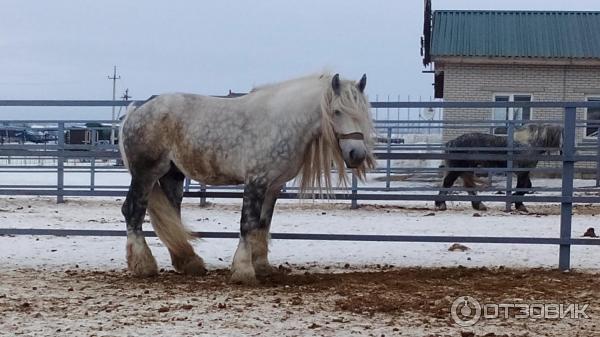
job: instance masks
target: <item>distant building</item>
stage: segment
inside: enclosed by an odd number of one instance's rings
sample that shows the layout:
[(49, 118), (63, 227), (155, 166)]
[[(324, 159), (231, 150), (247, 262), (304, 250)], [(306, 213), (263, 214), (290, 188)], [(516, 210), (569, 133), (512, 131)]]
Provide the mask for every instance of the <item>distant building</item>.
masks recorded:
[[(426, 1), (423, 43), (423, 61), (425, 65), (432, 65), (435, 76), (435, 97), (449, 101), (571, 101), (600, 100), (600, 12), (520, 11), (436, 10), (432, 14)], [(444, 120), (472, 119), (477, 120), (562, 119), (562, 109), (534, 108), (498, 108), (494, 109), (444, 109)], [(598, 128), (590, 125), (576, 131), (578, 143), (597, 136)], [(578, 109), (578, 119), (600, 120), (600, 109)], [(442, 137), (447, 140), (474, 129), (445, 129)], [(506, 128), (500, 127), (480, 131), (506, 135)]]

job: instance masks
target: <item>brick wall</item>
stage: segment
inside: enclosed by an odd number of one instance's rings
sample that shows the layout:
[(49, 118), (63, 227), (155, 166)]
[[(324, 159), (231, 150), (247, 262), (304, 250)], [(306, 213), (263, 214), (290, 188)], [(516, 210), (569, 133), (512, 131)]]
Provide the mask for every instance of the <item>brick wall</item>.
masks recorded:
[[(584, 101), (590, 96), (600, 97), (600, 66), (544, 65), (478, 64), (449, 64), (436, 65), (436, 70), (444, 70), (444, 101), (492, 101), (495, 94), (530, 94), (533, 101)], [(444, 119), (449, 121), (463, 119), (492, 120), (492, 109), (444, 109)], [(531, 118), (536, 120), (551, 119), (563, 119), (563, 109), (549, 108), (533, 108), (531, 112)], [(446, 128), (443, 133), (443, 140), (447, 141), (467, 132), (490, 132), (490, 128), (478, 129), (466, 128), (459, 125), (455, 128)], [(577, 144), (583, 139), (585, 129), (581, 128), (577, 130)], [(584, 109), (578, 109), (577, 119), (585, 119)]]

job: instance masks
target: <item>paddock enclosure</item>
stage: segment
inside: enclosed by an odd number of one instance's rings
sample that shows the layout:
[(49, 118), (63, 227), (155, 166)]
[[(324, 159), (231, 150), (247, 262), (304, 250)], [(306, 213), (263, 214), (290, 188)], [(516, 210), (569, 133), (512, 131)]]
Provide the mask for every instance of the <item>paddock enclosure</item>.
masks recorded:
[[(371, 102), (378, 139), (375, 150), (379, 165), (363, 183), (354, 178), (348, 189), (338, 188), (332, 200), (298, 200), (295, 183), (287, 184), (275, 212), (270, 257), (281, 272), (252, 288), (231, 285), (226, 282), (239, 225), (241, 186), (213, 187), (186, 180), (183, 218), (200, 239), (193, 244), (211, 270), (206, 278), (189, 278), (173, 273), (165, 247), (148, 231), (150, 246), (163, 270), (157, 278), (146, 280), (134, 279), (124, 271), (124, 228), (120, 208), (129, 179), (119, 160), (118, 146), (106, 141), (117, 121), (2, 121), (10, 125), (36, 123), (47, 133), (47, 143), (7, 141), (0, 145), (0, 254), (3, 266), (0, 275), (0, 335), (71, 335), (81, 333), (98, 336), (161, 335), (171, 332), (187, 335), (340, 335), (374, 335), (458, 336), (472, 332), (477, 336), (600, 335), (595, 320), (534, 320), (494, 319), (467, 329), (455, 325), (448, 316), (453, 299), (467, 294), (488, 302), (515, 301), (568, 301), (589, 304), (592, 318), (600, 311), (597, 270), (599, 239), (582, 235), (597, 224), (600, 198), (600, 140), (588, 137), (580, 141), (576, 135), (596, 124), (582, 119), (579, 112), (587, 107), (600, 107), (599, 102)], [(502, 122), (509, 136), (523, 123), (557, 123), (565, 126), (562, 154), (539, 155), (540, 164), (533, 172), (531, 193), (515, 197), (512, 161), (520, 158), (508, 148), (497, 149), (499, 153), (482, 155), (487, 159), (508, 160), (508, 168), (474, 168), (481, 183), (475, 197), (457, 183), (443, 199), (452, 204), (446, 212), (436, 212), (432, 203), (439, 198), (442, 171), (453, 168), (441, 167), (443, 160), (457, 155), (443, 152), (443, 129), (489, 130)], [(410, 108), (417, 117), (426, 109), (522, 107), (563, 109), (563, 119), (523, 121), (446, 121), (439, 119), (401, 119)], [(127, 106), (130, 102), (96, 101), (0, 101), (0, 106), (29, 107), (65, 106), (86, 107)], [(69, 144), (66, 133), (83, 126), (88, 134), (81, 143)], [(470, 200), (487, 202), (488, 212), (470, 210)], [(516, 212), (510, 205), (516, 200), (526, 202), (530, 213)], [(454, 242), (466, 246), (466, 251), (448, 251)]]

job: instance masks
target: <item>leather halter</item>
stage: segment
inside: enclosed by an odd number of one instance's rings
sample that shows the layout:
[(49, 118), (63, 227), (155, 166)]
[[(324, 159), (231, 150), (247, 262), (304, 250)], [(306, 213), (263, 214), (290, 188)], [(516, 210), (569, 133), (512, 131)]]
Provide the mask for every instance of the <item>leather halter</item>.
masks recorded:
[(340, 140), (346, 139), (357, 140), (364, 140), (364, 135), (360, 132), (352, 132), (354, 133), (342, 134), (338, 134), (336, 135), (339, 141)]

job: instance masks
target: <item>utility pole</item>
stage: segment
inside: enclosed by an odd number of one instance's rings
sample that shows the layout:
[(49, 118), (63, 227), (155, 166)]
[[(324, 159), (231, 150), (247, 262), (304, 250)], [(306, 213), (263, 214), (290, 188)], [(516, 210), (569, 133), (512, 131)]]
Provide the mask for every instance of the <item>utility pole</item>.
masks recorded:
[(129, 99), (133, 97), (128, 94), (128, 89), (127, 87), (123, 95), (124, 96), (119, 97), (125, 101), (129, 101)]
[[(122, 77), (118, 76), (117, 77), (117, 73), (116, 64), (113, 69), (113, 73), (112, 78), (109, 74), (108, 79), (109, 79), (113, 81), (113, 89), (112, 100), (115, 101), (116, 97), (116, 80), (120, 79)], [(111, 135), (110, 137), (111, 145), (115, 145), (115, 107), (113, 104), (112, 109), (112, 118)]]
[[(120, 98), (124, 101), (128, 102), (131, 97), (132, 99), (132, 96), (128, 94), (129, 90), (128, 88), (127, 88), (124, 93)], [(121, 111), (123, 107), (122, 105), (119, 109), (116, 119), (119, 120), (120, 120), (121, 115)], [(128, 106), (124, 107), (127, 109)]]

